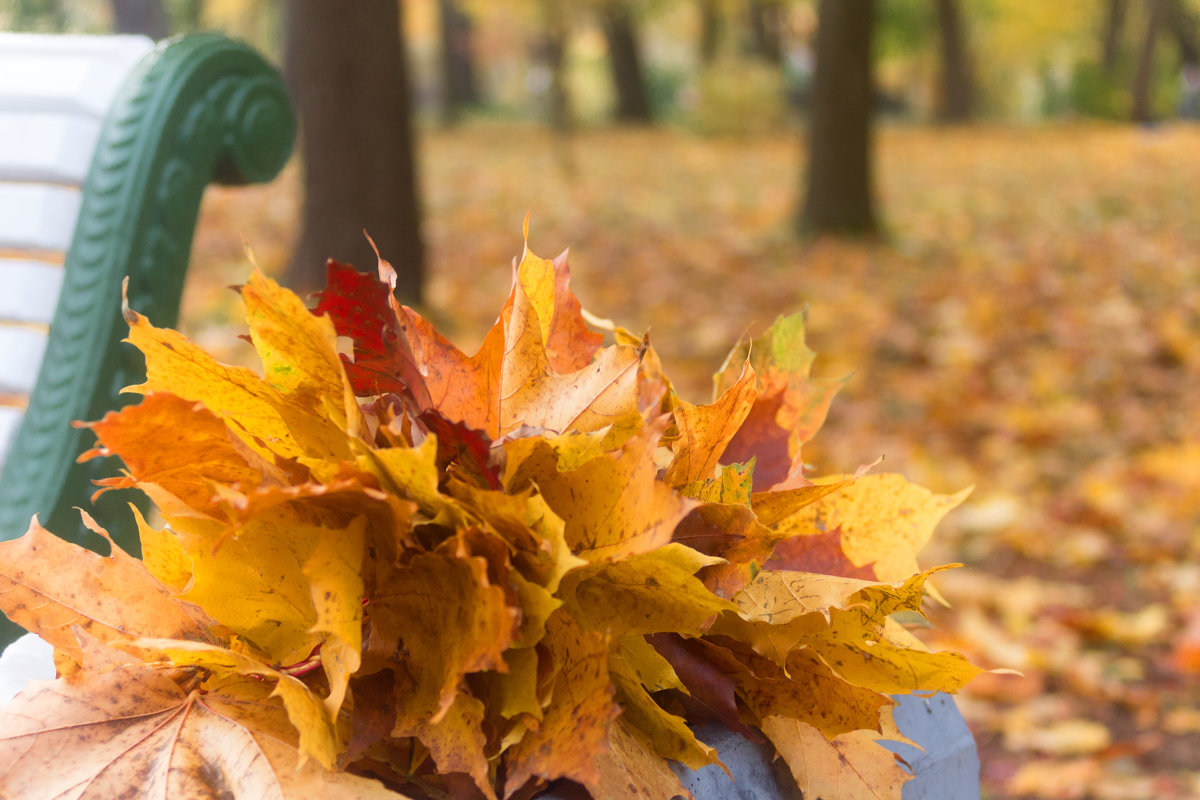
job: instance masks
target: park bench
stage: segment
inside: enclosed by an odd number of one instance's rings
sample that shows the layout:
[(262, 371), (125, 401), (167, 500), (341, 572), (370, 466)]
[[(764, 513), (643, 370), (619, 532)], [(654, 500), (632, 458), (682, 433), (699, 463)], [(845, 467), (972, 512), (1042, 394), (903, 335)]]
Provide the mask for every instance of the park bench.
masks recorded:
[(135, 531), (125, 521), (134, 492), (111, 492), (92, 505), (93, 479), (117, 474), (116, 458), (75, 463), (95, 437), (70, 425), (73, 420), (94, 420), (121, 404), (119, 389), (142, 381), (138, 353), (121, 342), (127, 328), (121, 317), (122, 282), (128, 277), (128, 304), (162, 327), (175, 324), (201, 197), (208, 182), (239, 184), (272, 180), (290, 156), (295, 129), (294, 115), (279, 73), (252, 49), (218, 34), (198, 34), (156, 43), (139, 36), (88, 36), (0, 33), (0, 541), (24, 534), (35, 512), (44, 526), (67, 539), (86, 540), (77, 507), (89, 509), (131, 552), (138, 552)]

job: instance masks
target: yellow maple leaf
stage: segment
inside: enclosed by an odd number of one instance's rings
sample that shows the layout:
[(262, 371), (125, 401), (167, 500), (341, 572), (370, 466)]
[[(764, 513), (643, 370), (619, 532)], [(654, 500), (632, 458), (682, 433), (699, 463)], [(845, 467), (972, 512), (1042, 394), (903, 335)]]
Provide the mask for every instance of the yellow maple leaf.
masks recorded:
[(564, 580), (561, 593), (567, 609), (586, 628), (620, 636), (628, 633), (647, 634), (670, 631), (699, 636), (718, 613), (736, 608), (732, 603), (713, 594), (694, 574), (704, 566), (721, 562), (720, 558), (708, 557), (679, 543), (670, 543), (651, 551), (635, 554), (616, 562), (593, 564), (570, 573)]
[(155, 391), (169, 392), (188, 400), (201, 403), (220, 418), (229, 421), (234, 432), (250, 447), (271, 460), (277, 455), (286, 458), (312, 457), (337, 458), (349, 455), (345, 430), (328, 417), (310, 413), (304, 403), (295, 402), (271, 387), (250, 369), (222, 365), (177, 332), (153, 327), (146, 318), (132, 311), (125, 311), (130, 327), (128, 341), (138, 347), (146, 359), (147, 380), (127, 390), (144, 394)]
[(316, 617), (310, 633), (328, 635), (321, 647), (321, 663), (329, 682), (330, 690), (325, 702), (331, 718), (336, 718), (344, 699), (350, 676), (356, 672), (361, 664), (364, 586), (363, 571), (366, 519), (360, 517), (348, 528), (320, 536), (312, 553), (301, 569), (307, 580)]
[(651, 551), (670, 542), (676, 525), (697, 505), (694, 501), (681, 497), (656, 478), (657, 467), (652, 456), (665, 426), (665, 420), (646, 424), (639, 433), (628, 440), (615, 455), (602, 455), (569, 472), (559, 472), (553, 447), (545, 443), (536, 443), (527, 457), (511, 470), (508, 487), (511, 492), (530, 483), (536, 485), (550, 507), (565, 523), (565, 538), (573, 553), (589, 561), (616, 560), (638, 553)]
[(928, 543), (938, 522), (969, 495), (969, 488), (952, 495), (938, 495), (912, 484), (896, 473), (862, 476), (848, 484), (839, 483), (840, 489), (779, 521), (780, 530), (798, 533), (841, 529), (842, 547), (847, 557), (858, 567), (873, 564), (877, 579), (885, 581), (903, 580), (918, 571), (917, 554)]

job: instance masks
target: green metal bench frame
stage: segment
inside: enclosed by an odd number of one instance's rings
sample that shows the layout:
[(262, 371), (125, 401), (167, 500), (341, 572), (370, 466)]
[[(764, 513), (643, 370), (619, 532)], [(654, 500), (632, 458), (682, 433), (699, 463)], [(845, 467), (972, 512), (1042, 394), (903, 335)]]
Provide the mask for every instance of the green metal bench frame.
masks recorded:
[(134, 67), (108, 110), (83, 188), (81, 206), (66, 259), (64, 280), (35, 388), (0, 477), (0, 540), (22, 535), (35, 513), (51, 532), (81, 543), (88, 539), (76, 507), (87, 509), (132, 554), (141, 552), (127, 504), (146, 502), (139, 491), (109, 492), (92, 505), (93, 480), (119, 474), (117, 459), (96, 459), (79, 465), (75, 459), (95, 441), (91, 432), (71, 427), (72, 420), (95, 420), (132, 399), (119, 396), (120, 389), (144, 380), (140, 354), (122, 342), (127, 329), (121, 314), (122, 281), (128, 276), (128, 303), (160, 326), (175, 325), (201, 199), (207, 183), (241, 184), (271, 181), (291, 155), (295, 132), (295, 115), (279, 72), (252, 49), (218, 34), (197, 34), (162, 42)]

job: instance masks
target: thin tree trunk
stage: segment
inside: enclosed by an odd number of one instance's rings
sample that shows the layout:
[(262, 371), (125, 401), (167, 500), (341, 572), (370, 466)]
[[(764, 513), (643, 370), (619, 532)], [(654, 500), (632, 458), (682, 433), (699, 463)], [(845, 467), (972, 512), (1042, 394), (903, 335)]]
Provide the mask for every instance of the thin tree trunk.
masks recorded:
[(457, 122), (465, 108), (478, 104), (480, 98), (476, 82), (472, 41), (473, 22), (469, 16), (463, 12), (456, 0), (439, 0), (441, 44), (442, 106), (442, 120), (444, 124), (451, 125)]
[(753, 53), (771, 64), (782, 64), (783, 55), (782, 34), (782, 8), (777, 0), (749, 0), (747, 6)]
[(941, 121), (947, 123), (960, 123), (968, 121), (972, 117), (973, 97), (973, 82), (970, 61), (967, 54), (966, 40), (958, 0), (935, 0), (940, 35), (941, 53), (941, 95), (938, 116)]
[(625, 0), (610, 0), (601, 10), (602, 25), (608, 47), (610, 67), (616, 99), (615, 118), (622, 122), (645, 123), (653, 120), (646, 85), (640, 47), (632, 11)]
[(1120, 48), (1128, 4), (1127, 0), (1107, 0), (1106, 5), (1105, 21), (1102, 40), (1101, 63), (1104, 73), (1110, 77), (1115, 74), (1120, 54)]
[(548, 77), (546, 110), (550, 127), (556, 132), (565, 134), (574, 129), (570, 95), (566, 79), (566, 59), (569, 28), (566, 15), (559, 0), (541, 0), (540, 7), (543, 30), (535, 55), (536, 60), (542, 62)]
[(1165, 0), (1148, 0), (1149, 6), (1145, 33), (1140, 52), (1131, 92), (1132, 98), (1131, 119), (1136, 122), (1145, 123), (1153, 120), (1152, 91), (1155, 54), (1158, 36), (1168, 11)]
[(16, 0), (13, 17), (13, 31), (63, 31), (67, 26), (67, 20), (63, 0)]
[(1170, 0), (1169, 15), (1169, 25), (1178, 47), (1180, 63), (1180, 85), (1177, 110), (1181, 118), (1193, 120), (1200, 119), (1200, 40), (1195, 19), (1181, 0)]
[(114, 28), (118, 33), (141, 34), (157, 40), (167, 37), (167, 27), (165, 11), (161, 0), (112, 0)]
[(1168, 24), (1178, 48), (1181, 66), (1184, 67), (1200, 65), (1200, 40), (1197, 36), (1196, 22), (1188, 10), (1180, 0), (1169, 0), (1168, 15)]
[(702, 66), (709, 66), (715, 61), (721, 45), (722, 23), (719, 0), (698, 0), (700, 19), (700, 34), (698, 50), (699, 61)]
[(175, 26), (180, 30), (187, 32), (195, 32), (201, 30), (204, 12), (204, 0), (182, 0), (176, 4)]
[(816, 62), (812, 93), (806, 197), (799, 220), (800, 230), (815, 233), (873, 233), (878, 229), (873, 198), (872, 142), (873, 90), (871, 53), (875, 11), (875, 0), (819, 0), (816, 42)]
[(288, 269), (287, 282), (299, 291), (323, 287), (325, 261), (330, 258), (352, 263), (361, 269), (374, 269), (375, 256), (363, 234), (364, 228), (374, 239), (382, 256), (394, 265), (398, 274), (397, 294), (409, 302), (420, 301), (424, 266), (406, 59), (400, 10), (397, 0), (356, 0), (350, 3), (334, 3), (327, 0), (289, 0), (285, 17), (285, 72), (301, 118), (301, 147), (305, 192), (299, 238)]

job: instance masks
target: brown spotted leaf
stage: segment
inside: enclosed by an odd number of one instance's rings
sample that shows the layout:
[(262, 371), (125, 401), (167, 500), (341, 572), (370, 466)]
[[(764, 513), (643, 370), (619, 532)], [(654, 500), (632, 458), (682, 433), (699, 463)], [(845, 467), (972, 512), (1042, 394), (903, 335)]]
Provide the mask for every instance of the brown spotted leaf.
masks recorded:
[(547, 782), (560, 778), (568, 778), (586, 786), (595, 785), (601, 780), (601, 757), (608, 747), (608, 729), (621, 710), (613, 699), (614, 691), (607, 666), (609, 646), (606, 636), (580, 629), (568, 615), (560, 612), (550, 617), (546, 642), (557, 665), (550, 704), (538, 729), (530, 732), (506, 753), (507, 775), (505, 795), (510, 796), (532, 779)]
[(208, 691), (184, 690), (164, 673), (115, 652), (99, 650), (95, 642), (86, 645), (88, 669), (68, 678), (35, 683), (0, 711), (0, 796), (31, 798), (69, 797), (84, 800), (143, 797), (195, 800), (214, 797), (250, 797), (268, 800), (333, 797), (349, 800), (395, 800), (403, 797), (373, 780), (328, 771), (311, 760), (302, 764), (295, 733), (281, 701), (271, 696), (271, 685), (241, 677), (214, 684)]
[(899, 758), (879, 744), (880, 734), (870, 731), (857, 731), (829, 739), (816, 728), (803, 722), (783, 717), (771, 717), (764, 721), (763, 730), (789, 767), (805, 798), (836, 798), (840, 800), (901, 800), (903, 784), (911, 778), (911, 773), (901, 763)]
[(398, 683), (395, 701), (398, 713), (392, 736), (397, 738), (416, 737), (428, 750), (440, 774), (461, 773), (469, 775), (476, 788), (489, 800), (497, 800), (486, 754), (487, 739), (482, 728), (485, 711), (484, 704), (469, 693), (460, 692), (445, 714), (435, 723), (423, 712), (422, 702), (411, 693), (413, 688), (406, 680)]
[(0, 608), (8, 617), (79, 661), (82, 653), (72, 627), (77, 626), (103, 642), (121, 638), (160, 637), (210, 641), (207, 616), (198, 608), (178, 599), (148, 571), (145, 565), (110, 542), (112, 553), (105, 557), (59, 538), (45, 530), (35, 519), (24, 536), (0, 543)]
[(609, 726), (608, 749), (600, 755), (600, 779), (587, 787), (594, 800), (672, 800), (676, 797), (691, 800), (694, 796), (684, 788), (678, 777), (638, 729), (621, 718)]
[(476, 557), (465, 558), (439, 553), (417, 555), (407, 566), (396, 570), (393, 580), (370, 601), (370, 635), (363, 663), (396, 664), (413, 678), (410, 713), (425, 715), (434, 724), (441, 720), (455, 703), (464, 676), (475, 672), (506, 669), (503, 655), (516, 633), (517, 614), (507, 603), (505, 590), (488, 582), (486, 560)]

